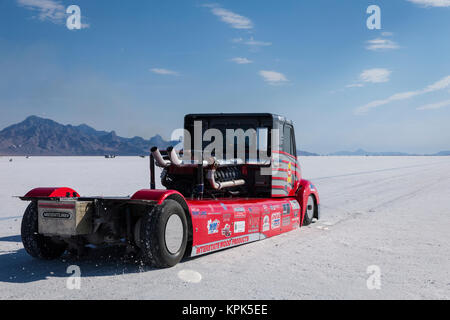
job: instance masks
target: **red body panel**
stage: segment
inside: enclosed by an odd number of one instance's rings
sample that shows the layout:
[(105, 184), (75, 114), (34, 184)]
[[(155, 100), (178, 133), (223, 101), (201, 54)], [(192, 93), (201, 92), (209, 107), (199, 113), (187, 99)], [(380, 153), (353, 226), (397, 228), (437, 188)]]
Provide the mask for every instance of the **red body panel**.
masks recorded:
[(239, 198), (235, 199), (197, 200), (188, 200), (187, 202), (191, 212), (193, 229), (193, 241), (192, 256), (203, 254), (222, 249), (238, 245), (271, 237), (298, 228), (300, 221), (300, 206), (295, 198), (271, 199), (254, 199)]
[(28, 199), (29, 198), (64, 198), (79, 197), (79, 194), (74, 190), (70, 188), (63, 187), (57, 188), (58, 187), (54, 187), (52, 188), (37, 188), (30, 191), (22, 198), (24, 198)]

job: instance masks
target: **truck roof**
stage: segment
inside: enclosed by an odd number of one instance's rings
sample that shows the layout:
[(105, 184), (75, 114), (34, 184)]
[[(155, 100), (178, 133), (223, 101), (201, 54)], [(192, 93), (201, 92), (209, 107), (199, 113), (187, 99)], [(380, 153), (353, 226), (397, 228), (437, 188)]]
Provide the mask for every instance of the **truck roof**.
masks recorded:
[(241, 117), (266, 118), (270, 118), (281, 122), (285, 122), (292, 125), (293, 124), (291, 120), (287, 119), (287, 118), (276, 114), (268, 113), (206, 113), (202, 114), (188, 114), (185, 116), (185, 120), (194, 118), (207, 118), (230, 117), (230, 118), (234, 117), (238, 118)]

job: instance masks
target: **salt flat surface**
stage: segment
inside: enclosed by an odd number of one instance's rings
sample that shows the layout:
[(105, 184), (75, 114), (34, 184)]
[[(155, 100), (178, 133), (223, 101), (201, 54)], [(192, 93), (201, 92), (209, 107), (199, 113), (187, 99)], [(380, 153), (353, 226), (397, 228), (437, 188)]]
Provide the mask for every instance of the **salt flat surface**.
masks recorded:
[[(83, 195), (127, 196), (149, 185), (148, 158), (130, 157), (107, 159), (100, 157), (39, 157), (27, 159), (22, 157), (0, 157), (0, 299), (259, 299), (450, 299), (450, 157), (306, 157), (301, 159), (303, 176), (311, 180), (319, 189), (322, 206), (322, 219), (315, 224), (274, 238), (184, 261), (172, 269), (156, 270), (122, 259), (122, 253), (111, 250), (95, 250), (87, 257), (79, 260), (66, 256), (56, 261), (37, 261), (28, 256), (23, 249), (20, 238), (21, 217), (27, 204), (11, 196), (20, 195), (37, 186), (71, 186)], [(78, 265), (81, 270), (81, 290), (69, 290), (66, 286), (68, 265)], [(378, 266), (381, 272), (381, 290), (368, 290), (366, 283), (368, 266)]]

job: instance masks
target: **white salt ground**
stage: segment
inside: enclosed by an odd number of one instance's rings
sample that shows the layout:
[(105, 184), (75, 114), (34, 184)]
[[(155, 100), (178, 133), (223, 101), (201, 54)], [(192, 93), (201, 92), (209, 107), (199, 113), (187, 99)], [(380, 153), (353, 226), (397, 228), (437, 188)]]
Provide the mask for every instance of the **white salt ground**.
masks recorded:
[[(56, 261), (37, 261), (28, 256), (23, 249), (20, 238), (21, 216), (27, 204), (11, 196), (20, 195), (37, 186), (71, 186), (83, 195), (127, 196), (139, 189), (148, 187), (148, 159), (120, 157), (113, 159), (97, 157), (14, 157), (11, 163), (7, 157), (0, 157), (0, 299), (232, 299), (450, 299), (450, 157), (313, 157), (301, 159), (304, 178), (312, 180), (320, 192), (322, 207), (322, 219), (315, 224), (277, 237), (193, 259), (188, 259), (171, 269), (156, 270), (122, 259), (122, 255), (113, 250), (97, 249), (81, 261), (66, 256)], [(71, 265), (79, 265), (81, 273), (80, 290), (67, 290), (67, 268)], [(367, 273), (369, 266), (376, 266), (380, 272), (380, 289), (368, 290), (367, 281), (372, 274)]]

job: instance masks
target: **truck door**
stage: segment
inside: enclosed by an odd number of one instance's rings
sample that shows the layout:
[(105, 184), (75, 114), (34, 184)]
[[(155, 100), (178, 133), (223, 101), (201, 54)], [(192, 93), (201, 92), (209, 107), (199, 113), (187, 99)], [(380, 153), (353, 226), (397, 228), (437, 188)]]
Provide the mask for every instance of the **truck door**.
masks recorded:
[(280, 128), (280, 150), (278, 153), (278, 166), (274, 170), (272, 180), (272, 197), (281, 197), (293, 195), (295, 194), (294, 186), (299, 177), (298, 172), (297, 154), (295, 140), (294, 131), (292, 125), (285, 122)]

